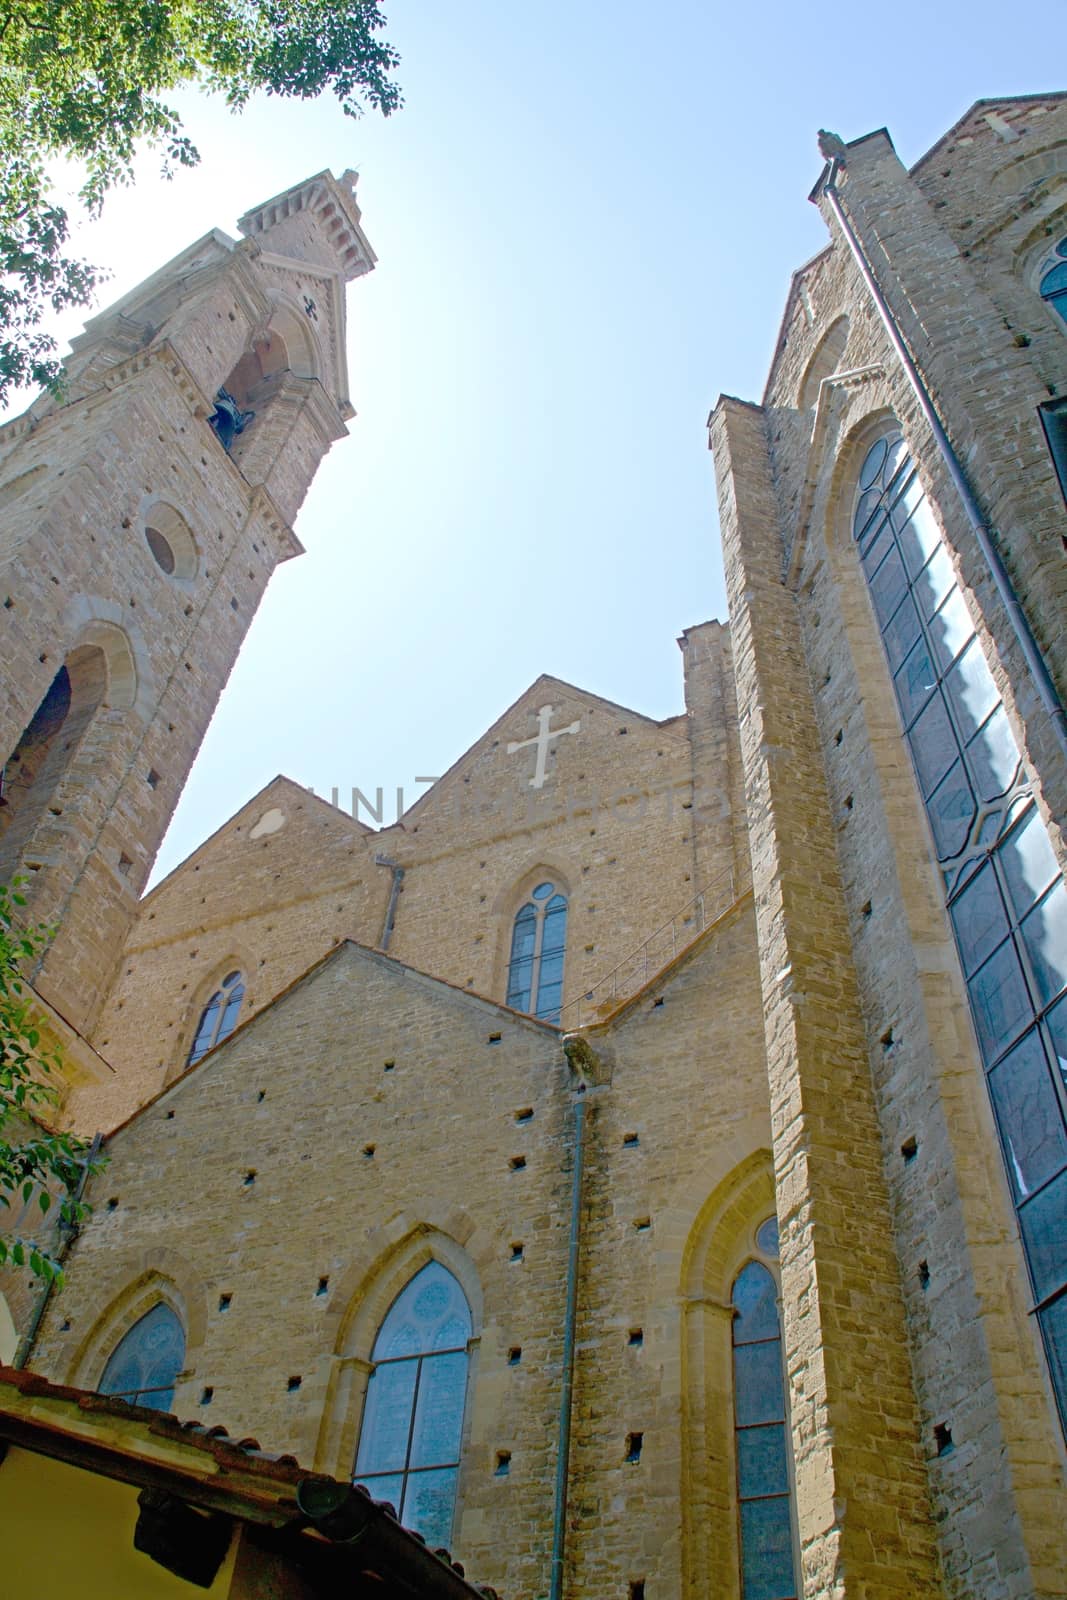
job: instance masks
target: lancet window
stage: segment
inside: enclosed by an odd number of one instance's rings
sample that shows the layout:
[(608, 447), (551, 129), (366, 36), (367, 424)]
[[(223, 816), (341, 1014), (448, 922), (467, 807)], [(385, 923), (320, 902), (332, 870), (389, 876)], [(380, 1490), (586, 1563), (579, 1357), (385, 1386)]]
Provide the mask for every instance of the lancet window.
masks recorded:
[(124, 1335), (108, 1360), (98, 1388), (99, 1394), (123, 1398), (133, 1404), (161, 1411), (169, 1411), (173, 1403), (175, 1384), (185, 1360), (185, 1333), (177, 1314), (165, 1302), (158, 1302)]
[(77, 648), (59, 669), (13, 751), (0, 768), (0, 878), (8, 881), (23, 864), (37, 827), (56, 804), (57, 792), (69, 773), (87, 730), (104, 698), (107, 685), (107, 667), (102, 650), (91, 645)]
[[(791, 1488), (777, 1283), (766, 1265), (753, 1258), (740, 1270), (733, 1284), (733, 1378), (742, 1600), (795, 1600), (797, 1589), (791, 1510)], [(778, 1257), (777, 1219), (770, 1218), (757, 1230), (757, 1245), (766, 1256)]]
[(368, 1383), (353, 1481), (366, 1487), (375, 1498), (392, 1504), (403, 1524), (421, 1534), (432, 1548), (450, 1545), (455, 1508), (468, 1374), (468, 1345), (472, 1332), (471, 1311), (460, 1284), (442, 1264), (433, 1260), (420, 1269), (394, 1301), (381, 1326), (372, 1351), (373, 1371)]
[(520, 908), (514, 919), (508, 976), (507, 1004), (520, 1011), (527, 1012), (543, 1020), (558, 1023), (561, 1009), (567, 921), (567, 898), (552, 882), (544, 881), (534, 887), (527, 902)]
[[(1024, 763), (943, 540), (902, 437), (894, 429), (872, 444), (861, 469), (853, 530), (877, 616), (911, 756), (930, 824), (1032, 1283), (1034, 1303), (1061, 1409), (1067, 1421), (1067, 1126), (1067, 892), (1034, 797), (1034, 778)], [(1067, 258), (1062, 281), (1067, 294)]]
[(1042, 298), (1067, 325), (1067, 235), (1057, 243), (1050, 255), (1042, 263), (1039, 273), (1039, 290)]
[(220, 986), (212, 995), (203, 1010), (187, 1060), (187, 1065), (192, 1065), (208, 1051), (227, 1037), (236, 1025), (245, 993), (244, 979), (240, 971), (234, 969), (224, 977)]

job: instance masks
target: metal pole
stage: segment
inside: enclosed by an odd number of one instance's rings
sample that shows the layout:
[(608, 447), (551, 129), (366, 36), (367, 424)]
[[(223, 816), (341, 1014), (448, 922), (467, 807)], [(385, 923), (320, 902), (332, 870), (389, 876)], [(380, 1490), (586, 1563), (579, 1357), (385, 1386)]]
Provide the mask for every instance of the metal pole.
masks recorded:
[[(22, 1336), (11, 1364), (16, 1369), (24, 1368), (32, 1351), (43, 1316), (55, 1287), (53, 1278), (45, 1283), (35, 1304), (29, 1325)], [(99, 1153), (103, 1140), (102, 1133), (96, 1132), (82, 1166), (80, 1178), (73, 1199), (78, 1203), (83, 1197), (91, 1168)], [(69, 1225), (61, 1222), (59, 1226), (60, 1234), (56, 1257), (60, 1264), (64, 1261), (78, 1231), (77, 1224)]]
[(558, 1446), (557, 1453), (550, 1586), (550, 1600), (562, 1600), (565, 1550), (566, 1517), (573, 1386), (584, 1145), (584, 1124), (585, 1102), (580, 1093), (575, 1102), (574, 1153), (568, 1257)]

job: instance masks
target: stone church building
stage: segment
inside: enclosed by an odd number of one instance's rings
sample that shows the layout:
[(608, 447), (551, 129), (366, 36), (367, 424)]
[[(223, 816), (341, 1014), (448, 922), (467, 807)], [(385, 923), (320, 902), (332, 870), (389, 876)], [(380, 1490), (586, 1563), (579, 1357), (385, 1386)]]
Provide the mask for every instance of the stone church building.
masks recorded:
[(302, 553), (292, 525), (320, 458), (346, 432), (345, 285), (374, 267), (350, 175), (319, 174), (202, 239), (86, 327), (69, 360), (69, 389), (0, 429), (0, 879), (27, 875), (30, 916), (58, 930), (30, 977), (43, 1030), (64, 1052), (64, 1124), (104, 1140), (109, 1159), (57, 1296), (8, 1283), (9, 1355), (48, 1379), (255, 1440), (318, 1473), (357, 1483), (507, 1600), (1049, 1600), (1067, 1594), (1063, 1432), (1067, 1409), (1067, 892), (1063, 880), (1067, 791), (1067, 95), (979, 102), (908, 172), (884, 129), (847, 144), (827, 134), (815, 191), (830, 242), (794, 276), (763, 401), (720, 398), (710, 418), (731, 616), (682, 633), (683, 708), (661, 722), (549, 676), (538, 679), (395, 825), (375, 831), (280, 775), (143, 899), (150, 867), (227, 676), (276, 563)]

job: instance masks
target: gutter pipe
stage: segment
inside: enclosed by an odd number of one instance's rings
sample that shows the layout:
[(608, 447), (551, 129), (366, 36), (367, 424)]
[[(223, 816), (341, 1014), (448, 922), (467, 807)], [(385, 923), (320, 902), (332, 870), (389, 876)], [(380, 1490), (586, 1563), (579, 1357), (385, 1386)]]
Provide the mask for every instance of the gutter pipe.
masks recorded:
[(395, 923), (397, 904), (402, 881), (405, 875), (405, 869), (384, 856), (377, 856), (376, 864), (390, 867), (393, 875), (389, 898), (380, 945), (382, 952), (387, 951)]
[(566, 1300), (559, 1425), (553, 1519), (553, 1537), (550, 1576), (550, 1600), (562, 1600), (563, 1592), (567, 1497), (573, 1393), (575, 1341), (584, 1149), (584, 1127), (585, 1105), (583, 1084), (575, 1100), (574, 1147), (569, 1242), (566, 1287)]
[(1046, 662), (1017, 597), (1009, 575), (959, 459), (942, 424), (918, 368), (913, 359), (860, 240), (846, 214), (835, 180), (843, 162), (836, 155), (831, 161), (823, 189), (898, 358), (904, 370), (962, 504), (967, 519), (989, 567), (995, 585), (1038, 692), (1039, 698), (1056, 734), (1062, 754), (1067, 755), (1067, 715)]
[[(54, 1278), (46, 1283), (36, 1302), (30, 1322), (21, 1339), (11, 1364), (14, 1369), (25, 1368), (36, 1339), (42, 1319), (55, 1287)], [(74, 1196), (75, 1203), (81, 1201), (94, 1163), (99, 1155), (103, 1140), (102, 1134), (98, 1131), (94, 1136), (82, 1168), (81, 1175)], [(60, 1222), (61, 1235), (56, 1258), (60, 1264), (64, 1261), (79, 1230), (77, 1224), (65, 1224)]]

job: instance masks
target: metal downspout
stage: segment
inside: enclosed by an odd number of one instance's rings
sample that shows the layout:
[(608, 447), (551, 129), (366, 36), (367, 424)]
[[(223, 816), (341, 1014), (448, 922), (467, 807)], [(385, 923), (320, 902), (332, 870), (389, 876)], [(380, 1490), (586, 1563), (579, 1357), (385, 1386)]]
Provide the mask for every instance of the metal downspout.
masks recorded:
[[(21, 1339), (11, 1364), (14, 1369), (24, 1369), (32, 1350), (43, 1317), (55, 1287), (54, 1280), (50, 1280), (44, 1286), (38, 1298), (29, 1324)], [(73, 1198), (77, 1202), (82, 1199), (92, 1166), (98, 1155), (103, 1141), (102, 1133), (97, 1132), (94, 1136), (82, 1168), (81, 1176)], [(79, 1230), (77, 1224), (72, 1225), (60, 1223), (61, 1236), (56, 1258), (60, 1264), (64, 1261)]]
[(584, 1149), (584, 1085), (575, 1098), (574, 1151), (566, 1290), (566, 1299), (559, 1425), (553, 1519), (553, 1535), (550, 1580), (550, 1600), (562, 1600), (564, 1572), (567, 1496), (573, 1390), (574, 1362)]
[(389, 898), (380, 945), (382, 952), (387, 951), (395, 924), (396, 910), (401, 884), (405, 874), (405, 869), (394, 862), (382, 857), (376, 857), (376, 864), (390, 866), (393, 874)]
[(832, 158), (824, 190), (898, 358), (906, 374), (950, 476), (960, 498), (966, 517), (989, 567), (999, 595), (1036, 686), (1042, 704), (1056, 732), (1062, 752), (1067, 756), (1067, 714), (1041, 651), (1014, 590), (1012, 582), (960, 462), (942, 424), (918, 368), (909, 351), (894, 316), (861, 243), (846, 214), (836, 183), (841, 158)]

